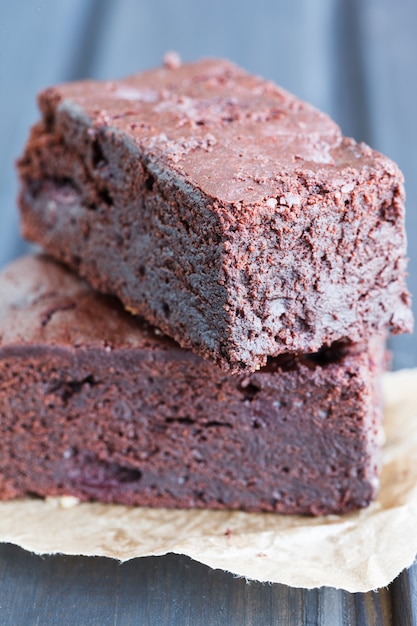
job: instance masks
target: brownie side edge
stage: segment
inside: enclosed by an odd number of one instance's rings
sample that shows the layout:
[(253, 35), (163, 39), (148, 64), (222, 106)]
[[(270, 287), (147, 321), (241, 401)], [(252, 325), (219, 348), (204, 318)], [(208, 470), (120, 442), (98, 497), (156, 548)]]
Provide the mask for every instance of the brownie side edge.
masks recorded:
[(370, 403), (372, 382), (364, 358), (313, 370), (300, 363), (295, 370), (270, 375), (258, 373), (255, 378), (219, 380), (205, 364), (191, 373), (188, 362), (151, 359), (134, 351), (105, 351), (79, 349), (76, 355), (69, 349), (37, 347), (21, 348), (1, 352), (1, 469), (1, 497), (72, 495), (80, 499), (138, 505), (189, 508), (234, 509), (316, 514), (341, 513), (367, 506), (376, 493), (378, 484), (378, 453), (376, 443), (380, 426), (380, 414)]

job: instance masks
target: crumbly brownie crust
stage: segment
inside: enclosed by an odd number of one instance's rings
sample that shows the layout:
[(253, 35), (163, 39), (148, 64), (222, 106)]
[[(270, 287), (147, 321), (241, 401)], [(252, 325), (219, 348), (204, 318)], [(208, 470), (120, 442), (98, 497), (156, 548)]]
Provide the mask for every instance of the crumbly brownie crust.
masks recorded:
[(409, 298), (404, 282), (405, 252), (403, 177), (394, 163), (364, 145), (342, 137), (339, 127), (326, 116), (283, 90), (224, 61), (206, 60), (183, 66), (171, 66), (115, 82), (85, 81), (47, 89), (39, 97), (43, 118), (33, 130), (19, 167), (22, 186), (20, 201), (24, 237), (41, 244), (49, 254), (72, 267), (100, 291), (117, 295), (128, 309), (139, 314), (184, 346), (235, 371), (264, 365), (268, 356), (289, 352), (311, 352), (342, 338), (357, 342), (389, 326), (393, 332), (410, 331), (412, 323)]
[(287, 355), (268, 360), (267, 366), (254, 374), (231, 375), (186, 350), (126, 313), (115, 299), (97, 295), (85, 283), (45, 256), (26, 257), (6, 269), (0, 277), (0, 499), (27, 496), (73, 495), (81, 499), (149, 506), (222, 508), (315, 514), (340, 513), (366, 506), (374, 496), (378, 485), (378, 447), (381, 413), (377, 376), (383, 350), (381, 343), (373, 349), (339, 345), (308, 356)]

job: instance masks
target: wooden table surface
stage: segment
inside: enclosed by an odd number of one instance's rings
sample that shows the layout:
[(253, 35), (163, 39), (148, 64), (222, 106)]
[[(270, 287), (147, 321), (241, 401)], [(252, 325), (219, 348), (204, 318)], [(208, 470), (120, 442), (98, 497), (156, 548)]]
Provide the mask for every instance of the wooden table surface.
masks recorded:
[[(204, 3), (188, 0), (26, 0), (13, 2), (0, 1), (0, 267), (29, 248), (19, 237), (16, 204), (17, 183), (13, 164), (22, 149), (30, 125), (37, 119), (35, 95), (43, 86), (84, 77), (113, 78), (160, 64), (165, 50), (177, 50), (185, 61), (205, 56), (226, 56), (249, 70), (270, 78), (332, 115), (339, 122), (345, 134), (364, 141), (396, 160), (406, 177), (410, 288), (417, 294), (417, 248), (414, 243), (417, 232), (417, 3), (413, 0), (309, 0), (213, 1)], [(352, 594), (334, 589), (306, 590), (243, 581), (177, 555), (137, 559), (122, 565), (108, 559), (57, 556), (40, 558), (11, 545), (0, 546), (0, 625), (122, 625), (126, 624), (197, 625), (360, 625), (417, 624), (417, 562), (385, 589), (365, 594)], [(395, 367), (417, 367), (417, 336), (397, 337), (392, 343)]]

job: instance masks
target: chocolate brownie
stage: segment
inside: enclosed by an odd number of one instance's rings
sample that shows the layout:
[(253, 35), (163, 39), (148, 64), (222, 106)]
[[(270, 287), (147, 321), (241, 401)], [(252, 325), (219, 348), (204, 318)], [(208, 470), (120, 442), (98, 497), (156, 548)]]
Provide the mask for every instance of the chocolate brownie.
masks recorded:
[(96, 294), (80, 279), (44, 256), (22, 258), (3, 272), (0, 281), (0, 498), (7, 499), (33, 494), (39, 496), (72, 495), (81, 499), (149, 506), (221, 508), (315, 514), (340, 513), (368, 505), (378, 487), (378, 448), (381, 414), (377, 377), (383, 351), (381, 341), (372, 348), (338, 344), (306, 356), (285, 355), (270, 359), (264, 368), (252, 374), (227, 374), (208, 361), (183, 348), (125, 312), (117, 300)]
[(342, 338), (357, 342), (389, 326), (394, 333), (411, 330), (410, 299), (404, 283), (405, 259), (403, 177), (394, 163), (364, 145), (343, 137), (338, 126), (326, 116), (270, 82), (248, 74), (227, 61), (205, 60), (182, 66), (175, 64), (115, 82), (84, 81), (50, 88), (40, 93), (39, 102), (43, 118), (34, 128), (19, 166), (22, 186), (20, 200), (24, 236), (85, 277), (95, 289), (118, 296), (129, 310), (138, 313), (181, 344), (231, 370), (254, 370), (269, 357), (288, 352), (311, 352)]

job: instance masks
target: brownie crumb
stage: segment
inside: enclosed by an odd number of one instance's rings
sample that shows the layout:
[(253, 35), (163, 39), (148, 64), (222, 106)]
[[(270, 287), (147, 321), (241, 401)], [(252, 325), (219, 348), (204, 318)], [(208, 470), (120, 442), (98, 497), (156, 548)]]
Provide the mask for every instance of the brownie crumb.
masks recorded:
[(180, 57), (178, 53), (174, 51), (168, 51), (164, 54), (163, 59), (163, 64), (165, 68), (172, 70), (178, 69), (181, 65), (181, 61)]

